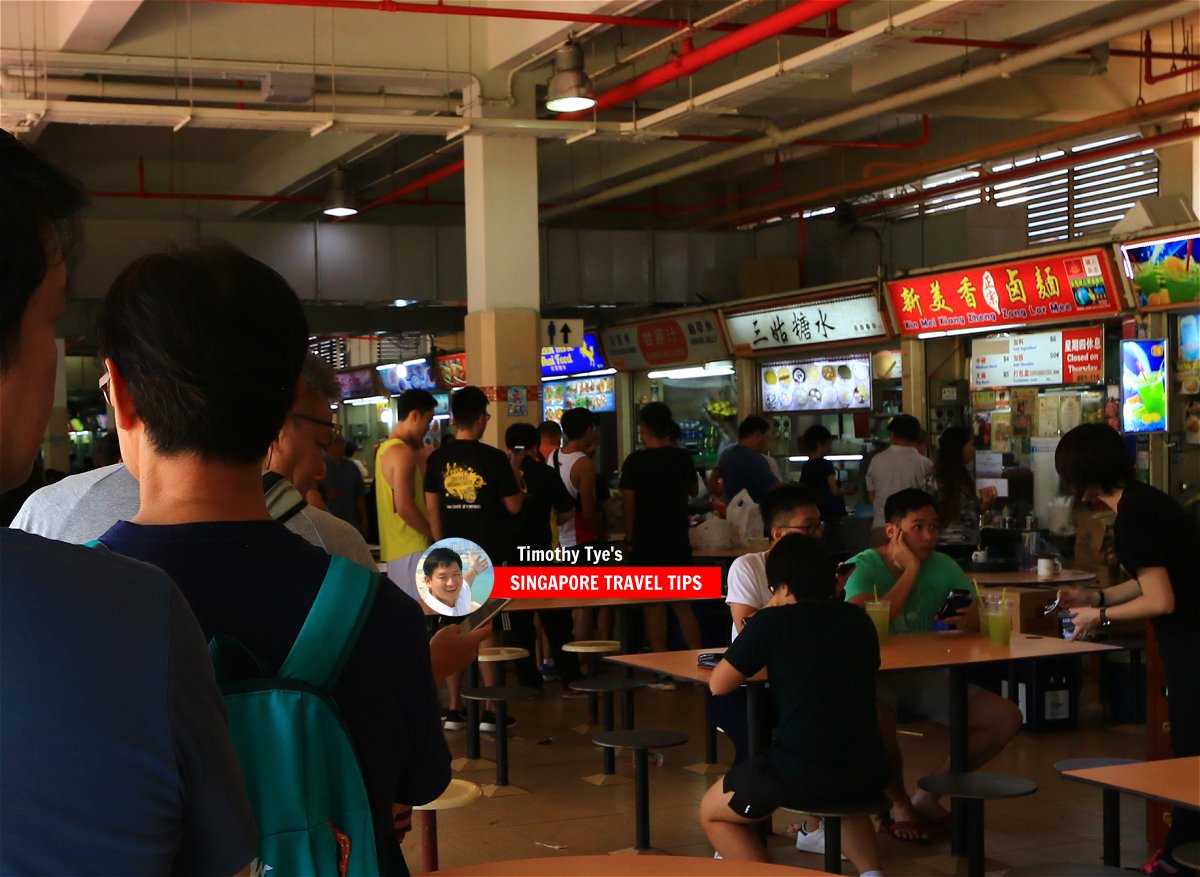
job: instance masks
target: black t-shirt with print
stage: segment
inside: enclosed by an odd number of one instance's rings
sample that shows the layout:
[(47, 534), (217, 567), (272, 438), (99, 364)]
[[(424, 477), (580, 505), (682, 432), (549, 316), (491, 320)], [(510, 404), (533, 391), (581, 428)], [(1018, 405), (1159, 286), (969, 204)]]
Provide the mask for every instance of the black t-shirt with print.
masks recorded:
[(457, 439), (447, 445), (443, 445), (429, 457), (424, 480), (424, 491), (440, 495), (442, 531), (445, 536), (463, 538), (473, 541), (485, 550), (494, 564), (512, 562), (515, 558), (513, 534), (514, 519), (504, 506), (503, 499), (519, 492), (509, 459), (504, 452), (476, 440)]
[(633, 563), (645, 565), (669, 565), (690, 563), (691, 549), (688, 537), (688, 511), (689, 491), (697, 482), (697, 475), (690, 453), (675, 446), (639, 449), (627, 457), (621, 469), (620, 490), (634, 490), (634, 525), (631, 537)]

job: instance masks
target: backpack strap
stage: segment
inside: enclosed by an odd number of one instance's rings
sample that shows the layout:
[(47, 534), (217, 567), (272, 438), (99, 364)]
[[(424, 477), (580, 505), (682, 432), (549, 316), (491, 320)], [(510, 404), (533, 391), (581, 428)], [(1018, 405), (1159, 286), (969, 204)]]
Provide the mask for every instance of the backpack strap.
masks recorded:
[(278, 673), (279, 677), (305, 682), (326, 691), (332, 689), (373, 607), (379, 581), (379, 574), (340, 556), (332, 556), (322, 585), (298, 636)]
[(262, 475), (265, 500), (270, 513), (275, 520), (281, 523), (285, 523), (307, 506), (307, 502), (290, 481), (277, 473), (269, 471)]

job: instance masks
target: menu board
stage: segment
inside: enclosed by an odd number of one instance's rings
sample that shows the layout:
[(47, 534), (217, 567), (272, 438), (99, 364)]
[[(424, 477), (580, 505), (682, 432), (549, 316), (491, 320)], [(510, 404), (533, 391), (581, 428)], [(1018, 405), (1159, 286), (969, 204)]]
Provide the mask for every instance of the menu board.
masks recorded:
[(615, 378), (611, 376), (602, 376), (560, 381), (548, 382), (542, 384), (544, 417), (549, 420), (560, 421), (564, 411), (574, 408), (585, 408), (594, 412), (608, 412), (615, 411)]
[(1166, 341), (1161, 339), (1147, 340), (1122, 340), (1121, 345), (1122, 379), (1122, 423), (1124, 431), (1128, 433), (1166, 432), (1167, 372)]
[(743, 310), (723, 310), (722, 314), (734, 353), (746, 355), (759, 351), (877, 337), (887, 335), (887, 327), (881, 314), (875, 293), (869, 290), (860, 294), (810, 300), (806, 299)]
[(440, 356), (435, 359), (440, 385), (451, 389), (467, 386), (467, 358), (465, 353)]
[(380, 395), (379, 383), (377, 379), (377, 371), (372, 367), (340, 372), (336, 375), (343, 400), (370, 397)]
[(910, 277), (888, 283), (888, 293), (903, 336), (913, 336), (932, 331), (955, 331), (1086, 318), (1100, 319), (1118, 313), (1121, 307), (1109, 253), (1100, 248), (962, 269), (949, 273)]
[(599, 370), (606, 367), (604, 359), (600, 352), (596, 336), (592, 333), (584, 333), (582, 342), (579, 346), (569, 347), (558, 346), (552, 347), (542, 347), (541, 352), (541, 376), (545, 378), (566, 376), (583, 372)]
[(1139, 307), (1144, 311), (1189, 305), (1195, 307), (1200, 301), (1200, 234), (1192, 233), (1125, 244), (1120, 247), (1125, 270), (1132, 283)]
[(409, 389), (433, 390), (437, 387), (432, 368), (428, 362), (421, 362), (408, 365), (395, 364), (384, 367), (378, 369), (379, 376), (387, 392), (394, 395), (399, 394)]
[(867, 356), (857, 357), (836, 357), (775, 363), (761, 367), (760, 384), (764, 412), (847, 410), (871, 409), (870, 361)]
[(639, 323), (620, 325), (603, 330), (602, 341), (611, 366), (621, 370), (630, 370), (671, 365), (680, 365), (720, 359), (728, 354), (718, 328), (716, 312), (703, 311), (666, 318), (654, 319)]
[(973, 340), (971, 348), (971, 389), (984, 389), (998, 387), (1037, 386), (1100, 382), (1103, 376), (1103, 334), (1100, 326)]

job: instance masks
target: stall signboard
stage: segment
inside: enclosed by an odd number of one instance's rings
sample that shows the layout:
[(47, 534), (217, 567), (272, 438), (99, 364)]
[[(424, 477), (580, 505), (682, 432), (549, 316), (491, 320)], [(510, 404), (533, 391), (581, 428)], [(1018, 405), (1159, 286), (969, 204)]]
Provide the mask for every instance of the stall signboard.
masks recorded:
[(336, 373), (342, 400), (365, 398), (382, 395), (380, 383), (377, 377), (377, 373), (374, 367), (366, 367)]
[(542, 385), (544, 413), (547, 420), (560, 421), (564, 411), (574, 408), (584, 408), (598, 413), (615, 411), (615, 376), (606, 375), (547, 382)]
[(465, 352), (436, 357), (435, 361), (439, 383), (443, 387), (451, 389), (459, 388), (467, 385), (467, 365)]
[(546, 378), (562, 377), (580, 373), (604, 369), (606, 365), (598, 345), (596, 336), (592, 333), (583, 333), (579, 346), (541, 347), (541, 377)]
[(1131, 282), (1140, 310), (1152, 310), (1177, 307), (1197, 307), (1200, 302), (1200, 232), (1193, 231), (1184, 234), (1126, 243), (1120, 246), (1124, 270)]
[(744, 310), (725, 310), (722, 314), (734, 353), (745, 356), (764, 351), (857, 340), (888, 335), (886, 323), (880, 312), (876, 295), (869, 290), (859, 294), (817, 299), (797, 300), (781, 304), (771, 304)]
[(860, 410), (869, 410), (871, 406), (871, 374), (869, 357), (835, 357), (779, 362), (760, 368), (760, 387), (765, 412)]
[(1176, 361), (1176, 379), (1183, 394), (1193, 396), (1200, 395), (1200, 313), (1180, 315), (1178, 327), (1178, 355)]
[(952, 272), (906, 278), (888, 283), (888, 292), (902, 335), (912, 336), (935, 331), (985, 330), (991, 327), (1091, 318), (1101, 319), (1120, 312), (1121, 304), (1108, 252), (1099, 248), (962, 269)]
[(1103, 333), (1101, 327), (1082, 327), (1055, 331), (973, 340), (971, 347), (971, 389), (982, 389), (1027, 386), (1044, 386), (1100, 382), (1103, 378)]
[(1162, 339), (1140, 339), (1121, 341), (1122, 383), (1122, 425), (1126, 433), (1164, 432), (1167, 428), (1167, 342)]
[(395, 364), (379, 368), (378, 373), (385, 389), (388, 393), (394, 395), (402, 393), (409, 389), (417, 389), (431, 391), (437, 387), (432, 368), (428, 362), (422, 362), (405, 365)]
[(709, 361), (724, 358), (728, 353), (718, 327), (716, 312), (704, 311), (674, 317), (654, 319), (634, 324), (619, 325), (604, 330), (602, 334), (603, 345), (611, 367), (623, 370), (632, 370)]

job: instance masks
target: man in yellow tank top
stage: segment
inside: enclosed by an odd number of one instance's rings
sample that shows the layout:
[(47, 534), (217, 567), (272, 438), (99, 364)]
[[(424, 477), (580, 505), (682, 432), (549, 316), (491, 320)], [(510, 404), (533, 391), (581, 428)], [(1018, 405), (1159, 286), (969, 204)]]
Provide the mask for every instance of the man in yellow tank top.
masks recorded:
[(422, 443), (434, 415), (436, 401), (433, 395), (423, 390), (411, 389), (400, 395), (397, 406), (397, 422), (389, 437), (380, 447), (376, 456), (376, 496), (382, 561), (388, 564), (388, 577), (417, 600), (416, 572), (420, 554), (434, 541), (428, 519), (423, 484)]

